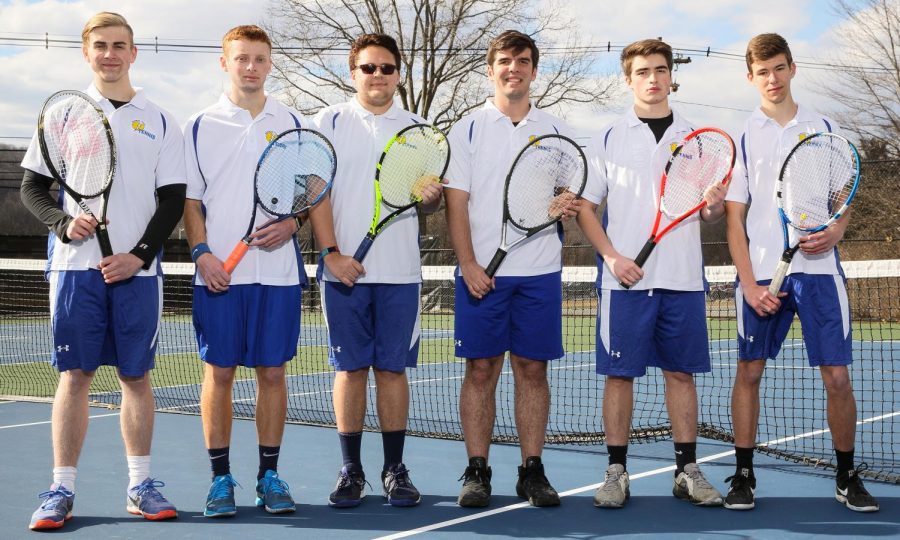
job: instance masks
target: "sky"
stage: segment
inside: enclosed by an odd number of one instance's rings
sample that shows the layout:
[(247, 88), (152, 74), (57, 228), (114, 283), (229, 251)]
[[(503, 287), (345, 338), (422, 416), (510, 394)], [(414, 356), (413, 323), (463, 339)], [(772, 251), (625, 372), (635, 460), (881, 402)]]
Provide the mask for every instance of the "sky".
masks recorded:
[[(824, 59), (831, 48), (831, 32), (842, 21), (831, 11), (828, 0), (644, 0), (640, 2), (598, 2), (594, 0), (570, 0), (565, 4), (582, 26), (578, 29), (588, 43), (626, 43), (647, 37), (661, 37), (676, 48), (712, 49), (742, 54), (750, 37), (761, 32), (779, 32), (789, 40), (796, 60), (815, 61)], [(52, 37), (78, 39), (85, 20), (95, 12), (111, 8), (110, 3), (97, 1), (1, 0), (0, 5), (0, 55), (5, 69), (0, 81), (0, 141), (25, 145), (33, 131), (42, 101), (56, 90), (67, 88), (83, 89), (90, 81), (91, 73), (78, 48), (69, 49), (13, 46), (1, 38), (43, 38), (46, 32)], [(235, 25), (262, 22), (267, 2), (248, 0), (223, 1), (217, 0), (159, 0), (152, 2), (120, 0), (113, 8), (124, 15), (134, 28), (136, 42), (150, 42), (157, 36), (161, 42), (183, 41), (212, 45), (219, 44), (222, 33)], [(681, 89), (670, 97), (674, 106), (697, 125), (716, 126), (738, 134), (750, 110), (758, 104), (758, 96), (745, 78), (746, 69), (742, 61), (695, 57), (690, 64), (680, 66), (674, 76)], [(215, 101), (227, 83), (215, 53), (154, 52), (151, 48), (139, 48), (137, 61), (130, 71), (133, 85), (145, 88), (150, 98), (173, 113), (181, 121)], [(593, 136), (630, 104), (630, 96), (623, 92), (621, 99), (602, 110), (587, 107), (558, 111), (584, 136)], [(809, 70), (799, 69), (793, 88), (797, 101), (827, 113), (840, 106), (818, 95)], [(618, 53), (602, 53), (598, 63), (607, 73), (616, 74)]]

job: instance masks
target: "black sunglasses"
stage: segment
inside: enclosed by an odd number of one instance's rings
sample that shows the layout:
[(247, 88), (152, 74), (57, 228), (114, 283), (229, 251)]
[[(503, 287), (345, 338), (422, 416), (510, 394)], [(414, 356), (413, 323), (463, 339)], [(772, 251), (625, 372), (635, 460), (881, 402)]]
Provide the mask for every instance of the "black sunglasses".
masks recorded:
[(365, 74), (370, 75), (374, 74), (376, 70), (380, 69), (383, 75), (391, 75), (397, 70), (397, 66), (392, 64), (382, 64), (378, 65), (371, 63), (361, 64), (356, 67)]

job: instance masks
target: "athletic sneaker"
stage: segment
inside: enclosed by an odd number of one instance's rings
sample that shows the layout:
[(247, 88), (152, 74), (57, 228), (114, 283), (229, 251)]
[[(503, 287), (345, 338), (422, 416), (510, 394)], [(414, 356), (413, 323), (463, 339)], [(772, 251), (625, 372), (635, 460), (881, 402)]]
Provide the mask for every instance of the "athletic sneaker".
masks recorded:
[(267, 470), (263, 478), (258, 481), (256, 488), (256, 506), (265, 508), (266, 512), (273, 514), (295, 512), (295, 504), (290, 492), (288, 484), (280, 479), (276, 471), (271, 470)]
[(127, 491), (127, 500), (126, 509), (130, 514), (140, 515), (149, 520), (162, 520), (177, 518), (177, 512), (175, 507), (156, 489), (165, 486), (164, 482), (151, 478), (146, 478), (143, 482)]
[(736, 474), (725, 479), (725, 482), (731, 482), (728, 493), (724, 501), (725, 508), (736, 510), (749, 510), (755, 507), (754, 497), (756, 484), (755, 478), (751, 473), (750, 469), (746, 468), (742, 468)]
[(696, 463), (689, 463), (685, 467), (682, 473), (678, 474), (674, 480), (673, 495), (681, 499), (688, 500), (694, 504), (700, 506), (722, 506), (723, 502), (723, 498), (716, 488), (706, 479), (699, 467)]
[(406, 507), (418, 505), (421, 499), (420, 493), (411, 482), (409, 478), (409, 472), (405, 465), (401, 463), (388, 466), (388, 470), (382, 471), (381, 476), (383, 491), (383, 495), (388, 501), (390, 505), (400, 507)]
[(836, 489), (835, 496), (837, 500), (848, 508), (855, 511), (862, 512), (874, 512), (879, 510), (879, 504), (875, 498), (866, 490), (858, 473), (865, 470), (869, 467), (865, 463), (861, 463), (856, 469), (839, 473), (836, 478)]
[(54, 529), (62, 527), (67, 520), (71, 519), (74, 502), (74, 493), (61, 485), (55, 483), (49, 490), (41, 493), (37, 496), (44, 501), (33, 514), (30, 523), (29, 528), (33, 530)]
[(336, 487), (329, 497), (329, 505), (333, 507), (344, 508), (356, 507), (361, 504), (364, 495), (364, 491), (366, 483), (365, 476), (362, 471), (349, 471), (346, 465), (340, 471)]
[(630, 487), (629, 476), (622, 464), (610, 464), (606, 470), (604, 483), (597, 490), (594, 495), (594, 506), (605, 508), (622, 508), (627, 500), (630, 498)]
[(487, 507), (490, 501), (491, 491), (491, 479), (492, 473), (491, 469), (487, 464), (486, 459), (482, 457), (474, 457), (469, 459), (469, 464), (464, 473), (459, 479), (463, 481), (463, 486), (457, 501), (459, 506), (464, 507)]
[(560, 504), (560, 498), (557, 492), (550, 484), (544, 473), (544, 466), (542, 465), (541, 458), (537, 456), (526, 457), (525, 466), (518, 466), (518, 480), (516, 486), (516, 493), (521, 498), (527, 499), (531, 505), (536, 507), (557, 506)]
[(204, 516), (214, 518), (232, 516), (236, 514), (236, 506), (234, 494), (234, 487), (239, 485), (230, 474), (216, 476), (213, 480), (208, 492)]

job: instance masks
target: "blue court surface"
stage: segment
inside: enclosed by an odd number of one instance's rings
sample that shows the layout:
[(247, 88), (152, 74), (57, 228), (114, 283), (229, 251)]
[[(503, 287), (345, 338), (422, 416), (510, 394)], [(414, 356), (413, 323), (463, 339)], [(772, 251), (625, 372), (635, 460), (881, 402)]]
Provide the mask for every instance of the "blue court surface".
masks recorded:
[[(405, 454), (411, 477), (424, 496), (420, 507), (400, 509), (387, 506), (380, 492), (381, 439), (377, 433), (364, 434), (363, 457), (373, 489), (359, 508), (338, 511), (327, 506), (326, 497), (333, 488), (341, 460), (335, 429), (290, 425), (286, 428), (279, 471), (290, 485), (298, 506), (295, 514), (272, 516), (255, 507), (256, 437), (252, 421), (235, 420), (232, 442), (232, 471), (242, 487), (237, 489), (238, 516), (214, 521), (201, 516), (210, 477), (199, 417), (161, 413), (156, 416), (152, 472), (167, 485), (161, 490), (179, 509), (178, 520), (154, 523), (126, 514), (124, 496), (127, 474), (118, 424), (118, 410), (95, 407), (79, 467), (74, 517), (63, 529), (50, 533), (72, 538), (345, 538), (400, 538), (411, 536), (434, 538), (586, 538), (609, 537), (698, 538), (900, 538), (900, 487), (868, 480), (867, 487), (881, 502), (881, 512), (870, 514), (853, 513), (835, 501), (832, 473), (756, 455), (757, 509), (740, 513), (719, 508), (696, 508), (671, 496), (673, 461), (671, 442), (631, 445), (629, 455), (632, 500), (623, 510), (594, 509), (591, 498), (607, 462), (602, 447), (549, 446), (543, 455), (548, 477), (564, 497), (560, 508), (531, 509), (515, 496), (516, 466), (520, 460), (518, 446), (493, 445), (490, 460), (494, 471), (492, 504), (486, 509), (461, 509), (455, 504), (466, 459), (463, 442), (408, 438)], [(39, 503), (37, 494), (48, 487), (52, 462), (48, 403), (0, 402), (0, 539), (36, 538), (38, 534), (26, 530), (30, 515)], [(724, 478), (733, 472), (734, 458), (727, 443), (702, 441), (697, 452), (708, 478), (724, 492)]]

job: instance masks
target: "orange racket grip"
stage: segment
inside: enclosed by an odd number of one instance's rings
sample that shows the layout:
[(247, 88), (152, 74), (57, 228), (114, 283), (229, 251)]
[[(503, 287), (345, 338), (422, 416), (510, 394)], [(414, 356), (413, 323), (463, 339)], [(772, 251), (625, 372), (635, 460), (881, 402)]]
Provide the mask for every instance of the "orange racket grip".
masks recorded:
[(249, 249), (249, 244), (242, 239), (235, 247), (223, 265), (226, 272), (231, 274), (242, 259)]

